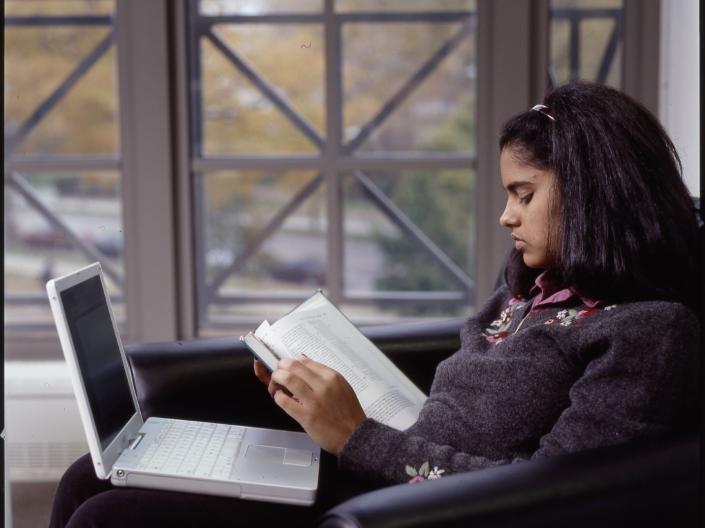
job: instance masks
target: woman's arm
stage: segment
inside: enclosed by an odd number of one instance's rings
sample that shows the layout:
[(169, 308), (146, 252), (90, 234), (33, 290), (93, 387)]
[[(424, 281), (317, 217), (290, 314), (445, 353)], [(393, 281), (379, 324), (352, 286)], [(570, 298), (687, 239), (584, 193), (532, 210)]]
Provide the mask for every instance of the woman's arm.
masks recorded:
[[(624, 319), (616, 318), (610, 321), (609, 339), (597, 338), (592, 347), (593, 358), (588, 362), (583, 374), (571, 387), (569, 393), (570, 402), (548, 433), (541, 438), (538, 449), (524, 457), (501, 459), (481, 457), (430, 441), (428, 424), (417, 423), (407, 431), (401, 432), (368, 419), (357, 428), (340, 453), (340, 463), (342, 467), (363, 477), (397, 483), (409, 481), (424, 468), (424, 473), (420, 477), (435, 477), (441, 472), (447, 474), (474, 470), (527, 459), (548, 456), (623, 443), (673, 430), (685, 405), (693, 395), (693, 360), (697, 350), (698, 322), (690, 311), (680, 305), (658, 303), (663, 309), (650, 309), (638, 314), (639, 324), (627, 324), (634, 314)], [(418, 427), (424, 431), (424, 435), (414, 434)], [(439, 423), (437, 427), (448, 427), (452, 425)]]
[(698, 380), (697, 356), (699, 332), (699, 323), (693, 313), (682, 305), (674, 303), (650, 303), (637, 316), (638, 322), (634, 325), (618, 318), (610, 323), (613, 327), (609, 340), (588, 364), (582, 376), (574, 383), (569, 392), (570, 406), (565, 409), (549, 433), (542, 438), (534, 457), (547, 456), (628, 442), (639, 438), (659, 436), (681, 426), (685, 420), (696, 420), (693, 416)]

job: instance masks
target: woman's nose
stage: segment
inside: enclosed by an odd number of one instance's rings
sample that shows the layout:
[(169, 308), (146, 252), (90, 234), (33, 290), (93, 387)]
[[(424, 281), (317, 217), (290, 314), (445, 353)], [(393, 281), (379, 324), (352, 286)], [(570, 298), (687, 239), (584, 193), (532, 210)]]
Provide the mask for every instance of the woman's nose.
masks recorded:
[(510, 206), (509, 202), (507, 202), (506, 206), (499, 219), (500, 224), (505, 227), (514, 227), (517, 223), (517, 218)]

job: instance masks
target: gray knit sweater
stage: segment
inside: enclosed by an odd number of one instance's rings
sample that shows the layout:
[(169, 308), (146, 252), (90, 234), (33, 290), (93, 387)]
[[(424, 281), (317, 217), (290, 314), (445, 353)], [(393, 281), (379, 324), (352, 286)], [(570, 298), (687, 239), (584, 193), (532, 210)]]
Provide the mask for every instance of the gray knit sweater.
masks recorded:
[(339, 456), (340, 467), (365, 479), (394, 483), (433, 478), (517, 461), (621, 443), (666, 432), (674, 428), (680, 411), (694, 396), (693, 360), (697, 349), (699, 322), (693, 313), (681, 304), (658, 301), (638, 302), (588, 308), (577, 296), (563, 303), (530, 312), (531, 302), (516, 300), (505, 287), (498, 289), (476, 316), (468, 319), (461, 330), (461, 349), (438, 365), (430, 394), (416, 423), (403, 433), (368, 418), (352, 434)]

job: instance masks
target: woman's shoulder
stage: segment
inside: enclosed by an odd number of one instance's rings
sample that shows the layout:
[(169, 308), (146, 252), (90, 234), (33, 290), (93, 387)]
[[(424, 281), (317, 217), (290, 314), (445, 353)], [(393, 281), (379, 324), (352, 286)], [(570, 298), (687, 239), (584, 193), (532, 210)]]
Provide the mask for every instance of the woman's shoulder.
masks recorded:
[(641, 300), (610, 304), (603, 303), (602, 308), (606, 315), (616, 320), (629, 319), (637, 323), (642, 320), (651, 324), (655, 324), (659, 326), (671, 324), (680, 322), (699, 325), (698, 317), (693, 310), (684, 304), (675, 301), (659, 300)]
[(700, 322), (695, 312), (682, 303), (662, 300), (647, 300), (645, 301), (634, 301), (604, 305), (596, 309), (600, 317), (593, 317), (587, 326), (591, 328), (589, 332), (598, 337), (603, 336), (609, 337), (611, 341), (628, 341), (635, 344), (641, 342), (645, 347), (656, 342), (671, 341), (681, 341), (689, 343), (696, 343), (700, 330)]

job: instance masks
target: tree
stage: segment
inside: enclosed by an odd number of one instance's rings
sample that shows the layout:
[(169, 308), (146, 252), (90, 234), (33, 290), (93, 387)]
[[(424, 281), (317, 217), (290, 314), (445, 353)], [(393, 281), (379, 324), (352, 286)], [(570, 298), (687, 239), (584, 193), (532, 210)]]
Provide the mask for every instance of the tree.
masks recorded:
[[(445, 170), (434, 173), (415, 171), (397, 178), (395, 184), (390, 186), (389, 194), (392, 199), (422, 231), (458, 265), (472, 276), (474, 272), (472, 261), (472, 234), (474, 222), (474, 177), (466, 171)], [(459, 285), (441, 266), (426, 255), (421, 256), (423, 251), (405, 239), (384, 234), (377, 234), (378, 242), (387, 260), (386, 271), (377, 282), (377, 287), (382, 290), (425, 291), (461, 289)], [(470, 110), (472, 97), (468, 96), (462, 111), (450, 118), (432, 133), (428, 148), (437, 150), (462, 148), (459, 142), (474, 136), (474, 122)], [(447, 314), (452, 307), (434, 307), (430, 305), (419, 304), (405, 307), (402, 311), (413, 315)]]

